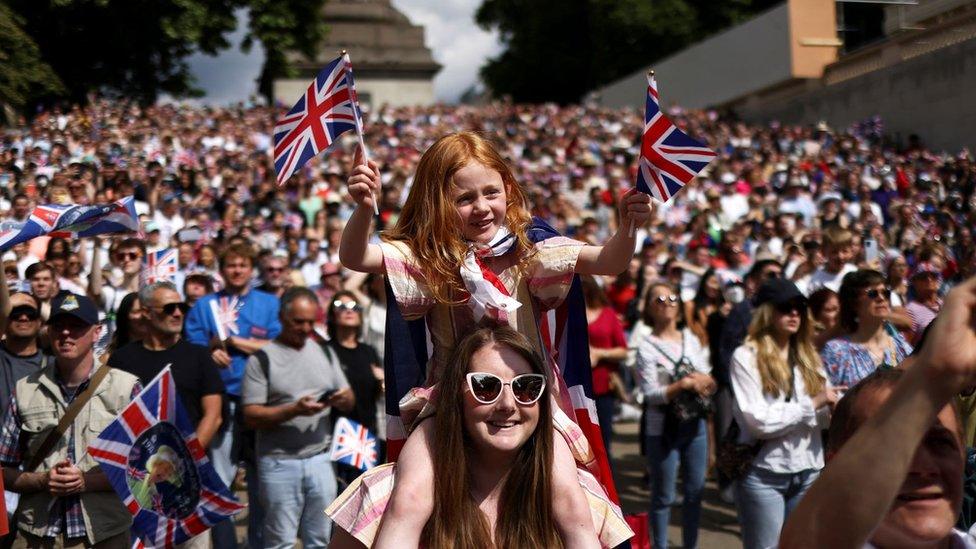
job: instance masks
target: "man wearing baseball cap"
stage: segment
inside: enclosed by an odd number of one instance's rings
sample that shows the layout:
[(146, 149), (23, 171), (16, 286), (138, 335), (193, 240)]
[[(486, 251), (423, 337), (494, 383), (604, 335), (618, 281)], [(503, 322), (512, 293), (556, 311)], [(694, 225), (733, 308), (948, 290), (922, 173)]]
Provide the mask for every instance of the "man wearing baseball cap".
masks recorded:
[[(92, 349), (101, 329), (95, 304), (87, 297), (65, 292), (52, 301), (49, 331), (55, 354), (54, 363), (18, 381), (0, 433), (0, 460), (7, 489), (21, 494), (18, 517), (18, 537), (29, 547), (82, 545), (88, 547), (129, 548), (131, 517), (95, 461), (87, 454), (86, 449), (142, 388), (132, 374), (97, 365)], [(65, 415), (74, 418), (61, 429), (59, 424)]]
[(942, 307), (942, 301), (938, 292), (943, 282), (942, 273), (938, 265), (929, 261), (918, 263), (909, 278), (914, 291), (914, 299), (910, 300), (905, 308), (911, 320), (911, 327), (913, 335), (911, 339), (915, 341), (922, 332), (934, 319)]

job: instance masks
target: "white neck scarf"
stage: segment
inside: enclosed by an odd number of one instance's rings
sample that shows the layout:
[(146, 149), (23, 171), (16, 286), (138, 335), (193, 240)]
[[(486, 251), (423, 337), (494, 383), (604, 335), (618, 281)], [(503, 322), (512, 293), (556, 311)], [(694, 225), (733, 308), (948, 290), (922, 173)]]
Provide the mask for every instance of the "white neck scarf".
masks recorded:
[(473, 312), (476, 321), (480, 321), (487, 315), (495, 320), (507, 322), (507, 315), (517, 310), (522, 305), (517, 300), (503, 292), (485, 278), (483, 269), (487, 269), (479, 259), (483, 257), (494, 257), (502, 255), (508, 252), (516, 242), (516, 236), (505, 226), (501, 226), (495, 236), (489, 244), (469, 243), (469, 248), (460, 271), (460, 275), (470, 295), (468, 303)]

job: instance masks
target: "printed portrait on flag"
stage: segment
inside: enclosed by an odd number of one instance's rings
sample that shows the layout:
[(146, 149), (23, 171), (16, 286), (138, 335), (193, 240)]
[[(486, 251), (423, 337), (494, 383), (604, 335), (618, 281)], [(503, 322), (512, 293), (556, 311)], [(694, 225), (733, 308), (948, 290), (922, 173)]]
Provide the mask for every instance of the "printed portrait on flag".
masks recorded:
[(146, 431), (134, 442), (129, 455), (126, 477), (126, 481), (133, 496), (143, 509), (151, 509), (158, 514), (174, 519), (183, 519), (193, 513), (199, 501), (200, 487), (200, 478), (188, 448), (176, 427), (168, 423), (159, 423)]
[(166, 367), (101, 433), (89, 447), (89, 453), (99, 464), (124, 505), (133, 516), (133, 531), (139, 538), (144, 547), (172, 547), (204, 532), (215, 524), (232, 516), (244, 508), (220, 480), (200, 443), (178, 396), (170, 368)]

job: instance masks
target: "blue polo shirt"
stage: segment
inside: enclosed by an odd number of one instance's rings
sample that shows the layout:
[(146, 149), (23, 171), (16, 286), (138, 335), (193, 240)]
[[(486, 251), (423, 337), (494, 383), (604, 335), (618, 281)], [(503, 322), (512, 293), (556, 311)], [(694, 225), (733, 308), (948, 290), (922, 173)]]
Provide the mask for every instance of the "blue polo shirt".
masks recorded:
[[(252, 288), (244, 296), (238, 296), (239, 304), (237, 324), (238, 328), (238, 336), (248, 338), (273, 339), (281, 333), (281, 325), (279, 319), (279, 299), (273, 295)], [(187, 315), (185, 330), (187, 338), (191, 343), (207, 346), (212, 338), (218, 333), (211, 309), (210, 302), (221, 297), (230, 297), (229, 293), (222, 291), (204, 296), (197, 301)], [(239, 397), (241, 393), (241, 383), (244, 375), (246, 362), (249, 355), (234, 347), (230, 347), (231, 365), (227, 368), (221, 368), (220, 372), (228, 394)]]

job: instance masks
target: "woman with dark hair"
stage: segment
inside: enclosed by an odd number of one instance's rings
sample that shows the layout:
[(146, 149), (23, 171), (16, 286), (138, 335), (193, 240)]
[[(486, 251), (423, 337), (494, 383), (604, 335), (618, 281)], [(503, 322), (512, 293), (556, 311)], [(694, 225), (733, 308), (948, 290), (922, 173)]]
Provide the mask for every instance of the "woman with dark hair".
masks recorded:
[(826, 370), (833, 384), (852, 386), (878, 368), (893, 368), (912, 352), (912, 347), (907, 341), (887, 320), (891, 312), (890, 299), (890, 290), (886, 285), (886, 278), (879, 271), (863, 269), (848, 274), (844, 277), (839, 294), (840, 307), (839, 324), (840, 335), (828, 341), (820, 352)]
[(707, 324), (709, 315), (721, 309), (725, 301), (722, 291), (720, 278), (714, 268), (709, 268), (702, 276), (695, 296), (693, 301), (684, 303), (684, 316), (687, 325), (703, 344), (708, 342)]
[[(327, 331), (330, 339), (329, 344), (336, 353), (342, 370), (351, 387), (356, 399), (354, 407), (348, 412), (333, 409), (333, 418), (346, 417), (360, 424), (378, 436), (377, 427), (377, 397), (383, 392), (383, 370), (375, 348), (360, 341), (363, 327), (362, 308), (352, 292), (343, 290), (335, 294), (327, 312)], [(360, 475), (361, 470), (342, 463), (337, 463), (337, 477), (343, 488)], [(378, 458), (382, 460), (381, 452)]]
[[(562, 539), (554, 517), (554, 499), (559, 499), (552, 486), (554, 461), (564, 458), (555, 452), (550, 373), (525, 336), (507, 326), (480, 328), (460, 341), (449, 361), (458, 367), (445, 369), (439, 385), (439, 400), (433, 432), (433, 511), (421, 534), (420, 546), (434, 549), (495, 547), (514, 548), (561, 548), (574, 540)], [(371, 546), (387, 503), (397, 465), (387, 464), (369, 471), (340, 495), (326, 511), (338, 526), (330, 548)], [(608, 509), (596, 509), (594, 498), (590, 498), (594, 526), (599, 530), (613, 529), (605, 538), (605, 544), (614, 547), (630, 537), (629, 529), (621, 526)], [(580, 479), (587, 486), (596, 480), (586, 472)]]
[(598, 418), (606, 452), (610, 455), (615, 404), (615, 387), (622, 391), (621, 383), (618, 373), (620, 363), (627, 359), (628, 349), (622, 325), (606, 294), (593, 277), (588, 275), (582, 275), (581, 279), (587, 317), (593, 389)]
[(110, 356), (114, 351), (126, 345), (132, 341), (140, 341), (146, 334), (144, 311), (137, 292), (133, 292), (124, 296), (115, 314), (115, 328), (110, 342), (101, 358), (102, 362), (106, 364)]
[(810, 294), (808, 301), (811, 315), (814, 321), (814, 343), (818, 350), (823, 348), (826, 342), (838, 335), (840, 303), (838, 293), (828, 288), (824, 287)]
[[(708, 458), (707, 406), (703, 405), (715, 391), (716, 383), (710, 375), (709, 353), (695, 334), (681, 322), (681, 306), (678, 288), (659, 282), (650, 286), (644, 310), (644, 322), (652, 329), (651, 333), (640, 341), (637, 354), (637, 369), (646, 408), (642, 417), (645, 446), (649, 464), (652, 496), (650, 517), (655, 547), (666, 549), (670, 509), (674, 500), (679, 461), (683, 475), (684, 500), (682, 506), (682, 547), (697, 547), (700, 511)], [(696, 414), (678, 415), (676, 406), (691, 402), (698, 406)]]

